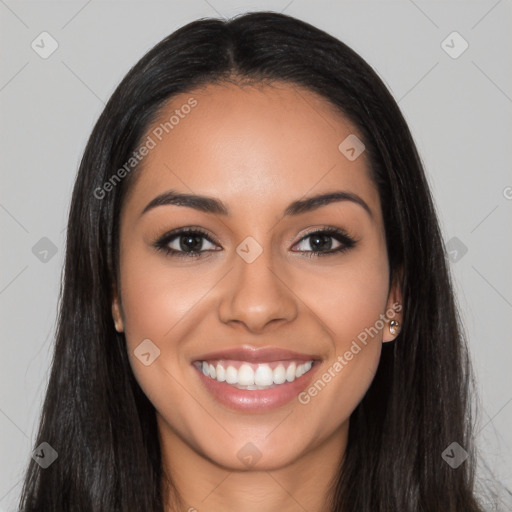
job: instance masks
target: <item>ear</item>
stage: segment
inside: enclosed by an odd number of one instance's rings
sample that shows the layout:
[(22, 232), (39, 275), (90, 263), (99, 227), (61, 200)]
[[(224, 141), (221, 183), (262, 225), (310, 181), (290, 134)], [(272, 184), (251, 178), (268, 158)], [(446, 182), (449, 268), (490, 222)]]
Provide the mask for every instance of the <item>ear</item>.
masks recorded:
[(113, 288), (112, 313), (112, 315), (117, 333), (118, 332), (124, 332), (124, 324), (123, 320), (122, 307), (120, 302), (119, 295), (117, 289), (117, 287), (114, 283)]
[[(403, 322), (403, 299), (401, 286), (402, 278), (401, 268), (395, 275), (392, 285), (391, 285), (387, 303), (385, 317), (386, 315), (386, 323), (383, 334), (383, 342), (393, 342), (400, 332)], [(394, 327), (395, 333), (390, 332), (390, 326), (392, 319), (399, 323)]]

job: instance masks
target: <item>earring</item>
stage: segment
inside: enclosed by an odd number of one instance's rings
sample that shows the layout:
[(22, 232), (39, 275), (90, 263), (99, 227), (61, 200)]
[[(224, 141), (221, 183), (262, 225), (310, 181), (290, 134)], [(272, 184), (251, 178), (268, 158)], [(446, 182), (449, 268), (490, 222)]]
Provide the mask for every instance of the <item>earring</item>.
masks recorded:
[(400, 326), (399, 322), (395, 320), (391, 320), (389, 327), (389, 330), (392, 335), (396, 334), (400, 328)]

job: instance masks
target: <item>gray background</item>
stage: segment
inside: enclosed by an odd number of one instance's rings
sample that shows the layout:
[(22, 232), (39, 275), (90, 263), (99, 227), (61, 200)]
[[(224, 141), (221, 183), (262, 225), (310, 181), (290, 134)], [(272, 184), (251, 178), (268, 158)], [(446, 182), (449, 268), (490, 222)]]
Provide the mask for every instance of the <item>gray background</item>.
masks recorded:
[[(0, 0), (1, 52), (0, 90), (2, 156), (0, 202), (1, 249), (0, 282), (1, 331), (0, 458), (0, 512), (13, 510), (21, 488), (22, 475), (31, 453), (49, 371), (65, 242), (64, 229), (74, 177), (89, 134), (108, 97), (131, 66), (156, 43), (182, 25), (200, 17), (229, 17), (246, 11), (271, 9), (301, 18), (341, 39), (367, 60), (387, 84), (406, 117), (427, 170), (447, 247), (451, 252), (453, 278), (469, 341), (478, 383), (481, 406), (476, 436), (483, 457), (502, 482), (512, 489), (512, 408), (511, 365), (512, 291), (511, 252), (512, 182), (511, 163), (512, 132), (511, 1), (314, 1), (291, 0), (261, 2), (208, 0), (154, 2), (138, 1), (25, 2)], [(43, 30), (49, 32), (60, 46), (49, 58), (43, 59), (30, 46)], [(453, 59), (440, 44), (455, 30), (469, 43), (467, 51)], [(447, 39), (452, 52), (462, 48), (461, 41)], [(56, 254), (42, 252), (48, 245), (47, 237), (56, 248)]]

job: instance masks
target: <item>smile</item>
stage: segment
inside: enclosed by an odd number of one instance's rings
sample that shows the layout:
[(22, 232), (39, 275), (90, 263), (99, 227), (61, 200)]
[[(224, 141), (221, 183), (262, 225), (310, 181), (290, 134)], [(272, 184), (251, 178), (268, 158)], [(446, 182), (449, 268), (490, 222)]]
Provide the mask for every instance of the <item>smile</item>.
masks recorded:
[(196, 361), (192, 365), (196, 372), (203, 387), (212, 398), (220, 405), (246, 413), (253, 413), (264, 412), (281, 407), (293, 401), (308, 387), (321, 365), (319, 360), (298, 361), (290, 360), (258, 363), (236, 360), (217, 360), (209, 359)]
[(313, 364), (313, 360), (305, 362), (299, 361), (280, 361), (268, 363), (257, 364), (241, 361), (231, 361), (220, 360), (216, 361), (200, 361), (196, 362), (197, 368), (202, 370), (204, 375), (219, 382), (224, 382), (229, 385), (238, 389), (255, 390), (271, 389), (284, 384), (292, 382), (311, 370)]

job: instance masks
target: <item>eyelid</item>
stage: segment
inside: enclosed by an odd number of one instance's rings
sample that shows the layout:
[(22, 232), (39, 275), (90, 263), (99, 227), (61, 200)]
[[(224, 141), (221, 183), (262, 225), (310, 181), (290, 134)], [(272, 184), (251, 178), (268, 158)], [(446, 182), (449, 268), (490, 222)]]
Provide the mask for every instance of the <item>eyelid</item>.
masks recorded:
[(346, 236), (348, 238), (355, 240), (346, 230), (342, 228), (329, 225), (323, 225), (312, 228), (301, 235), (299, 241), (308, 236), (315, 234), (319, 232), (331, 232), (336, 233), (340, 235)]
[(178, 236), (183, 233), (195, 232), (199, 233), (212, 243), (219, 245), (221, 244), (216, 237), (202, 227), (194, 225), (186, 226), (174, 229), (167, 232), (165, 234), (158, 238), (156, 244), (167, 239), (172, 239)]
[[(210, 242), (219, 245), (221, 245), (217, 238), (202, 227), (194, 225), (185, 226), (168, 231), (157, 239), (157, 243), (166, 239), (167, 238), (173, 238), (184, 232), (187, 233), (191, 231), (194, 232), (198, 232), (205, 236)], [(302, 234), (300, 238), (293, 244), (295, 245), (308, 236), (315, 234), (319, 232), (332, 231), (340, 235), (342, 235), (356, 242), (359, 240), (350, 235), (347, 231), (342, 228), (326, 225), (322, 225), (311, 229)], [(288, 240), (293, 240), (294, 237)]]

